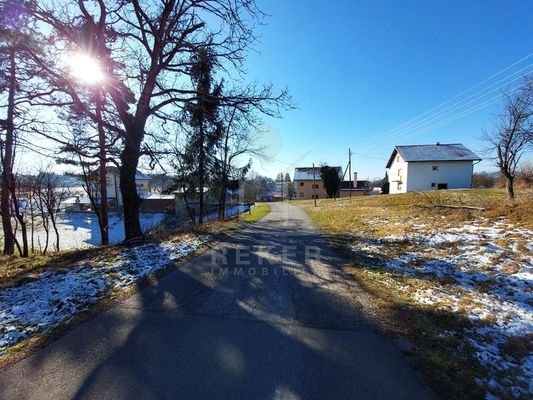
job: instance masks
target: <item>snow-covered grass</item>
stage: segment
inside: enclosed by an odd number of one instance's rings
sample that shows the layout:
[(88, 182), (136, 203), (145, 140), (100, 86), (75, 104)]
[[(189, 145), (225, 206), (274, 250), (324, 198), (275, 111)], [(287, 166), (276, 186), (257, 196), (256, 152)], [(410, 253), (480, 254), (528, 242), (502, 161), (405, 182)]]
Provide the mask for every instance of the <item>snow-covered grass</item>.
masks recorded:
[[(401, 195), (323, 202), (317, 208), (309, 207), (308, 212), (320, 228), (331, 234), (332, 240), (352, 258), (354, 277), (374, 295), (391, 333), (406, 336), (414, 343), (414, 352), (429, 381), (441, 394), (457, 398), (524, 399), (533, 397), (533, 220), (533, 203), (531, 193), (522, 192), (515, 204), (506, 204), (505, 193), (496, 190)], [(482, 206), (486, 211), (434, 208), (421, 202), (433, 195), (442, 204)]]
[(110, 290), (124, 288), (148, 276), (193, 252), (210, 238), (205, 235), (189, 235), (176, 241), (156, 242), (130, 248), (123, 248), (113, 260), (104, 260), (88, 262), (80, 262), (76, 265), (68, 268), (44, 272), (35, 277), (29, 282), (0, 290), (0, 355), (5, 353), (6, 349), (36, 333), (47, 331), (69, 320), (77, 314), (90, 308), (92, 304), (104, 298)]
[[(531, 346), (533, 324), (533, 231), (516, 228), (502, 218), (488, 228), (484, 219), (460, 227), (438, 230), (425, 225), (419, 226), (413, 225), (411, 233), (400, 236), (389, 236), (378, 239), (360, 238), (353, 242), (353, 251), (374, 260), (367, 263), (366, 267), (382, 269), (390, 279), (383, 280), (382, 284), (407, 294), (413, 303), (464, 316), (472, 322), (471, 327), (461, 332), (473, 347), (477, 358), (489, 373), (478, 381), (495, 396), (517, 398), (533, 395), (533, 354)], [(518, 339), (524, 343), (525, 349), (509, 355), (509, 344)]]

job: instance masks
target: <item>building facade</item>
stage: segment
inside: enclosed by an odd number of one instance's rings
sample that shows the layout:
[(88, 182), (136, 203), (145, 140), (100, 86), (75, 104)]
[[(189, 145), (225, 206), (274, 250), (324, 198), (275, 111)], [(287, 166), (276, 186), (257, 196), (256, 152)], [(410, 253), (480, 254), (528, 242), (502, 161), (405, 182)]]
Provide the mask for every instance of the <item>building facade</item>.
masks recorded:
[[(294, 190), (296, 195), (295, 200), (315, 199), (313, 198), (322, 199), (328, 197), (320, 175), (320, 167), (300, 167), (295, 169), (293, 181), (294, 183)], [(339, 176), (342, 177), (342, 167), (333, 167), (339, 170)]]
[[(113, 207), (117, 207), (118, 208), (123, 206), (122, 196), (120, 190), (120, 176), (118, 168), (114, 167), (108, 167), (107, 170), (106, 182), (107, 184), (107, 194), (109, 201)], [(138, 195), (142, 198), (147, 197), (150, 193), (150, 186), (151, 177), (150, 177), (138, 171), (137, 170), (135, 178), (137, 191)]]
[(423, 191), (445, 189), (457, 189), (472, 188), (473, 164), (481, 160), (478, 156), (461, 144), (437, 144), (431, 145), (396, 146), (393, 151), (386, 166), (388, 170), (389, 186), (389, 194)]

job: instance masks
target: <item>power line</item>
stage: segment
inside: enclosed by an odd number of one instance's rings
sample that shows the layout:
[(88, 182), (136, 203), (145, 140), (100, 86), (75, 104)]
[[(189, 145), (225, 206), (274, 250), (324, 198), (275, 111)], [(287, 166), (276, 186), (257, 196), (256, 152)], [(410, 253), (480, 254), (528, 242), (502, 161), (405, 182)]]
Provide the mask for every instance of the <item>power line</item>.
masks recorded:
[(412, 119), (402, 124), (398, 127), (386, 132), (386, 134), (397, 129), (402, 126), (407, 124), (420, 117), (425, 115), (458, 98), (472, 90), (480, 86), (486, 82), (508, 70), (525, 60), (533, 56), (533, 53), (531, 53), (517, 61), (496, 73), (492, 75), (471, 87), (440, 104)]
[[(533, 66), (533, 64), (529, 64), (529, 65), (495, 83), (483, 89), (479, 92), (471, 95), (461, 100), (442, 109), (435, 114), (422, 119), (413, 125), (411, 124), (401, 129), (397, 130), (394, 134), (390, 134), (381, 138), (382, 140), (389, 137), (394, 137), (412, 129), (416, 129), (428, 123), (432, 123), (433, 120), (446, 116), (452, 113), (460, 107), (464, 107), (482, 99), (488, 95), (495, 92), (508, 85), (518, 80), (521, 80), (525, 76), (532, 72), (533, 70), (528, 71), (525, 74), (521, 74), (523, 70)], [(485, 93), (483, 93), (492, 87), (502, 82), (503, 81), (508, 81)], [(506, 80), (519, 73), (521, 75), (509, 81)]]
[[(467, 115), (469, 115), (492, 104), (497, 103), (502, 96), (498, 95), (482, 103), (472, 107), (460, 113), (443, 120), (435, 123), (424, 128), (416, 132), (401, 135), (397, 136), (404, 138), (409, 137), (416, 136), (446, 124), (449, 122), (459, 119)], [(521, 88), (517, 87), (512, 90), (509, 94), (512, 94)]]
[[(499, 88), (496, 88), (473, 100), (466, 102), (459, 107), (459, 104), (449, 111), (442, 113), (438, 113), (434, 116), (399, 132), (392, 137), (397, 139), (406, 135), (409, 135), (412, 130), (427, 130), (428, 127), (433, 127), (442, 126), (441, 121), (455, 120), (457, 115), (467, 115), (471, 112), (465, 114), (465, 111), (460, 111), (463, 107), (468, 106), (482, 99), (489, 94), (490, 94), (499, 90)], [(476, 111), (488, 106), (498, 101), (502, 95), (498, 95), (473, 106), (467, 110), (475, 109)], [(513, 80), (513, 81), (523, 78), (521, 76)], [(512, 92), (514, 92), (518, 87), (513, 88)], [(382, 138), (381, 141), (385, 140), (387, 138)]]
[[(471, 87), (454, 96), (446, 101), (415, 117), (396, 127), (386, 132), (381, 140), (395, 136), (398, 132), (413, 129), (412, 123), (416, 122), (415, 126), (431, 121), (432, 119), (440, 117), (443, 112), (451, 108), (455, 108), (460, 104), (473, 97), (477, 98), (467, 103), (468, 104), (481, 99), (494, 91), (518, 79), (514, 79), (487, 93), (479, 95), (488, 89), (510, 78), (533, 65), (531, 64), (522, 68), (477, 92), (468, 96), (468, 97), (442, 109), (435, 116), (422, 118), (430, 113), (439, 109), (457, 99), (476, 88), (507, 71), (518, 64), (531, 57), (533, 53), (531, 53), (508, 66)], [(368, 143), (362, 148), (367, 148), (376, 142)]]

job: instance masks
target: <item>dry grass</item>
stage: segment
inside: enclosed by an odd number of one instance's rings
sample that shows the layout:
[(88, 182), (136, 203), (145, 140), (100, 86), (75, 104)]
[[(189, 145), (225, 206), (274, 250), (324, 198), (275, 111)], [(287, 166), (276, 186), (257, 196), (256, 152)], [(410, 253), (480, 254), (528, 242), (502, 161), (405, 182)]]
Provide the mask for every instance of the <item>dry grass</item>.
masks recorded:
[[(410, 277), (379, 267), (383, 258), (393, 258), (417, 248), (417, 244), (409, 238), (413, 233), (423, 231), (439, 231), (451, 228), (463, 228), (465, 224), (482, 221), (483, 226), (490, 227), (504, 217), (517, 228), (533, 229), (533, 190), (519, 191), (516, 201), (508, 203), (505, 191), (497, 189), (446, 191), (363, 197), (350, 199), (320, 200), (315, 208), (312, 201), (298, 201), (294, 202), (305, 208), (312, 219), (324, 232), (329, 234), (332, 242), (349, 260), (354, 278), (373, 298), (380, 318), (385, 321), (384, 325), (388, 333), (406, 338), (413, 343), (412, 354), (433, 388), (448, 398), (484, 399), (485, 391), (476, 383), (477, 379), (486, 376), (487, 371), (474, 356), (474, 352), (463, 335), (464, 329), (472, 325), (465, 315), (479, 305), (471, 296), (454, 287), (455, 282), (452, 278), (430, 276)], [(424, 305), (414, 299), (417, 291), (441, 287), (461, 298), (460, 304), (438, 304)], [(374, 254), (364, 251), (352, 251), (351, 246), (354, 240), (374, 240), (394, 236), (395, 240), (377, 244), (378, 248)], [(441, 251), (456, 255), (461, 251), (455, 243), (443, 243), (425, 251), (425, 256), (430, 257)], [(526, 246), (510, 235), (497, 244), (508, 250), (514, 241), (516, 252), (527, 251)], [(523, 354), (525, 339), (517, 339), (508, 345), (510, 353)], [(483, 210), (434, 207), (438, 205), (470, 206), (483, 208)], [(493, 282), (489, 279), (477, 288), (480, 292), (489, 291)], [(508, 263), (505, 273), (513, 273), (518, 266)], [(491, 261), (498, 262), (508, 256), (508, 251)], [(452, 306), (459, 306), (459, 312), (444, 312)]]
[(503, 352), (518, 360), (521, 360), (526, 357), (529, 353), (533, 352), (533, 333), (527, 335), (521, 336), (516, 336), (510, 337), (507, 341), (502, 347)]
[(270, 205), (269, 205), (265, 203), (258, 203), (253, 207), (252, 207), (249, 213), (244, 213), (242, 214), (242, 218), (245, 222), (252, 223), (258, 221), (270, 213), (271, 209)]
[[(317, 208), (313, 207), (312, 201), (294, 201), (305, 208), (318, 225), (330, 232), (347, 232), (356, 234), (360, 232), (373, 233), (380, 236), (393, 235), (399, 235), (411, 229), (409, 225), (419, 222), (438, 227), (462, 226), (465, 221), (481, 217), (487, 218), (485, 223), (489, 225), (492, 221), (505, 216), (513, 224), (528, 229), (533, 228), (533, 190), (526, 190), (518, 192), (516, 202), (509, 203), (505, 191), (500, 189), (477, 189), (473, 190), (439, 191), (420, 193), (410, 193), (398, 195), (367, 196), (348, 199), (323, 199), (318, 201)], [(441, 205), (467, 206), (482, 207), (485, 211), (461, 209), (431, 208), (425, 208), (436, 204)], [(382, 222), (376, 225), (376, 221)]]

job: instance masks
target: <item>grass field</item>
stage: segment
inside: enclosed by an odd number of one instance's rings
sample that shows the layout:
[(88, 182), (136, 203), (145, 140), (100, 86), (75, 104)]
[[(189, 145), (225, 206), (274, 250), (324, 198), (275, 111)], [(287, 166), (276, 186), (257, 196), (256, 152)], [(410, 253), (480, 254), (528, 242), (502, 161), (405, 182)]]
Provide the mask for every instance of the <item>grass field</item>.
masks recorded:
[(247, 222), (252, 223), (258, 221), (270, 213), (271, 209), (270, 205), (266, 203), (257, 203), (256, 205), (251, 208), (251, 213), (243, 213), (242, 215), (242, 219)]
[[(361, 197), (352, 199), (320, 200), (316, 209), (310, 201), (295, 202), (306, 210), (317, 225), (327, 234), (334, 245), (346, 256), (351, 274), (372, 296), (374, 308), (389, 334), (409, 339), (408, 350), (435, 390), (451, 398), (530, 398), (533, 390), (533, 340), (533, 199), (532, 192), (520, 192), (516, 202), (508, 204), (504, 190), (482, 190), (454, 191)], [(450, 208), (445, 206), (478, 207), (484, 209)]]

